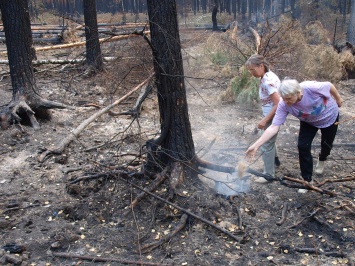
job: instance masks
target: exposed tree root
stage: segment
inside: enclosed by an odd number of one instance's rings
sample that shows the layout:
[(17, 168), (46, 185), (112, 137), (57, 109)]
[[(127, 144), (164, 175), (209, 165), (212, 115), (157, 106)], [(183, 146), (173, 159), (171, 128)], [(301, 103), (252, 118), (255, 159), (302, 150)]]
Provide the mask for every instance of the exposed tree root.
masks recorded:
[(162, 238), (158, 241), (148, 244), (142, 246), (141, 248), (141, 252), (143, 253), (147, 253), (160, 246), (168, 241), (185, 227), (188, 217), (188, 215), (187, 214), (183, 214), (178, 225), (174, 228), (176, 229), (174, 230), (163, 238)]
[(61, 154), (69, 143), (74, 139), (92, 122), (105, 113), (106, 113), (111, 109), (122, 102), (122, 101), (126, 99), (131, 95), (138, 90), (143, 86), (150, 81), (154, 74), (151, 74), (148, 78), (133, 89), (128, 93), (110, 105), (100, 110), (96, 113), (82, 122), (77, 128), (72, 131), (70, 135), (63, 139), (58, 146), (52, 149), (52, 148), (45, 150), (38, 158), (38, 162), (43, 162), (49, 155), (54, 154)]
[(0, 118), (1, 122), (1, 126), (3, 129), (7, 129), (11, 123), (14, 123), (19, 122), (23, 119), (17, 114), (21, 113), (23, 114), (25, 113), (34, 129), (39, 129), (40, 127), (34, 115), (35, 113), (26, 102), (23, 96), (21, 99), (17, 100), (12, 100), (1, 112), (1, 116)]
[[(32, 110), (35, 109), (39, 110), (43, 109), (47, 110), (48, 109), (75, 109), (72, 107), (64, 104), (51, 101), (36, 96), (32, 97), (28, 100), (27, 101), (27, 97), (21, 95), (12, 100), (7, 106), (2, 109), (0, 115), (1, 127), (4, 129), (8, 128), (11, 123), (18, 123), (22, 121), (21, 114), (22, 116), (26, 115), (31, 125), (34, 129), (39, 129), (40, 126), (35, 116), (35, 111)], [(32, 107), (31, 109), (30, 104)]]

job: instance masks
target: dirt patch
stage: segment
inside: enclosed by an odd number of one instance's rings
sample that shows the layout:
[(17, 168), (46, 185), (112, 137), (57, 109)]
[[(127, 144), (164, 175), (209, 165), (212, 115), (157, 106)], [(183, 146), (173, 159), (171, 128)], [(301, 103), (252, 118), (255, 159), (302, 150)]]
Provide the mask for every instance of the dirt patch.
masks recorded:
[[(97, 111), (96, 107), (51, 111), (52, 121), (40, 121), (41, 129), (35, 132), (31, 127), (15, 125), (5, 131), (1, 131), (0, 226), (0, 246), (15, 244), (21, 249), (18, 256), (0, 251), (4, 263), (18, 261), (30, 265), (92, 265), (105, 260), (104, 265), (120, 265), (135, 261), (173, 265), (354, 265), (355, 257), (354, 196), (354, 181), (325, 183), (322, 188), (337, 192), (338, 196), (332, 197), (312, 191), (302, 195), (294, 188), (287, 187), (278, 182), (259, 184), (253, 182), (254, 176), (239, 177), (213, 171), (202, 172), (198, 180), (186, 179), (174, 199), (175, 204), (216, 225), (232, 234), (234, 238), (192, 216), (187, 216), (187, 226), (160, 247), (151, 250), (149, 245), (171, 234), (179, 224), (183, 212), (151, 196), (147, 197), (122, 221), (121, 216), (135, 197), (142, 191), (129, 184), (127, 180), (141, 187), (146, 187), (153, 182), (147, 178), (119, 178), (129, 164), (131, 171), (140, 167), (140, 149), (146, 140), (157, 134), (160, 129), (156, 98), (152, 95), (144, 104), (139, 120), (132, 123), (131, 116), (101, 116), (65, 149), (64, 154), (51, 157), (41, 164), (37, 159), (43, 149), (55, 146), (84, 120)], [(186, 84), (190, 118), (196, 150), (203, 159), (223, 165), (235, 167), (244, 157), (245, 149), (262, 133), (254, 130), (260, 115), (260, 110), (242, 108), (235, 104), (224, 104), (218, 100), (229, 84), (229, 79), (220, 74), (220, 70), (207, 63), (203, 56), (203, 42), (210, 33), (205, 33), (202, 43), (196, 41), (193, 33), (189, 36), (183, 35), (185, 50), (185, 74), (199, 79), (188, 78)], [(53, 68), (42, 66), (36, 76), (41, 94), (48, 98), (77, 106), (90, 102), (104, 105), (123, 95), (141, 81), (143, 69), (127, 64), (123, 66), (122, 62), (107, 65), (108, 72), (96, 77), (83, 77), (81, 67)], [(354, 177), (354, 143), (353, 120), (340, 125), (335, 147), (327, 163), (325, 175), (314, 177), (318, 182), (331, 181)], [(297, 142), (298, 122), (291, 117), (281, 129), (278, 140), (281, 165), (277, 170), (277, 176), (299, 177)], [(352, 100), (355, 84), (350, 80), (337, 85), (343, 97), (347, 100), (341, 110), (341, 121), (353, 116)], [(11, 81), (5, 74), (0, 83), (1, 103), (5, 104), (11, 97)], [(169, 181), (156, 188), (155, 194), (164, 198), (169, 192)], [(116, 111), (125, 111), (134, 105), (137, 95), (118, 107)], [(127, 57), (128, 49), (111, 43), (106, 50), (119, 51)], [(227, 198), (223, 192), (230, 181), (237, 194)], [(257, 159), (250, 167), (257, 170), (262, 170), (262, 159)], [(54, 252), (74, 255), (79, 258), (53, 256)], [(82, 177), (92, 177), (81, 182), (73, 182)], [(8, 70), (2, 65), (2, 74)], [(315, 146), (314, 155), (319, 149)]]

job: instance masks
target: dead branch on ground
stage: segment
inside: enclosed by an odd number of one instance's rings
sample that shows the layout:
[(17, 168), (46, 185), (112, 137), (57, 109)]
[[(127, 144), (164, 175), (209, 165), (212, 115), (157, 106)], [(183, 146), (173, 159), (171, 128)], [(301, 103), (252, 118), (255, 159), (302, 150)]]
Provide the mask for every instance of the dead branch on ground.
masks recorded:
[[(86, 62), (86, 58), (78, 58), (76, 59), (65, 59), (67, 60), (59, 59), (48, 59), (36, 60), (32, 61), (32, 64), (35, 66), (46, 64), (57, 64), (61, 65), (68, 64), (75, 64), (82, 63)], [(107, 62), (113, 61), (117, 59), (117, 57), (103, 57), (103, 60)], [(7, 65), (9, 64), (9, 60), (0, 60), (0, 64), (4, 64)]]
[(87, 260), (93, 262), (118, 262), (124, 264), (128, 264), (141, 265), (156, 266), (165, 265), (167, 264), (153, 263), (151, 262), (135, 261), (126, 260), (114, 258), (107, 258), (103, 257), (79, 255), (70, 253), (53, 252), (52, 255), (56, 257), (58, 257), (70, 259), (78, 259)]
[(288, 203), (286, 202), (284, 202), (283, 207), (281, 220), (276, 223), (278, 225), (282, 225), (286, 219), (286, 217), (288, 209)]
[(235, 167), (232, 167), (224, 166), (212, 163), (204, 160), (200, 158), (197, 158), (196, 161), (198, 166), (201, 167), (216, 171), (223, 172), (231, 174), (236, 171)]
[(133, 183), (128, 181), (129, 180), (123, 180), (125, 181), (136, 188), (137, 188), (152, 196), (157, 199), (191, 216), (203, 222), (220, 231), (232, 238), (234, 240), (238, 242), (240, 241), (236, 236), (224, 229), (201, 217), (173, 203), (168, 201), (161, 197), (145, 189), (140, 187), (137, 185)]
[(335, 183), (344, 182), (351, 181), (355, 180), (355, 176), (352, 176), (352, 177), (337, 179), (332, 180), (328, 179), (326, 179), (323, 181), (318, 183), (317, 186), (320, 187), (328, 183)]
[(347, 257), (347, 255), (341, 251), (325, 251), (321, 249), (314, 248), (298, 247), (285, 246), (281, 246), (280, 249), (284, 250), (288, 250), (290, 252), (296, 252), (303, 253), (314, 254), (323, 255), (331, 257)]
[[(144, 35), (149, 35), (151, 31), (143, 31), (139, 32), (136, 32), (130, 33), (126, 35), (112, 36), (107, 38), (103, 38), (99, 39), (99, 43), (109, 42), (126, 39), (128, 38), (141, 36)], [(81, 42), (72, 43), (60, 45), (56, 45), (41, 47), (36, 47), (35, 50), (36, 52), (41, 51), (45, 51), (58, 49), (62, 49), (75, 47), (84, 46), (86, 45), (86, 40)], [(2, 51), (1, 53), (0, 51), (0, 55), (7, 55), (7, 51)]]
[(85, 129), (89, 124), (102, 115), (107, 112), (114, 107), (119, 104), (150, 81), (154, 74), (150, 74), (150, 76), (145, 80), (133, 89), (128, 93), (120, 98), (110, 105), (102, 109), (101, 110), (85, 120), (65, 138), (63, 139), (57, 147), (53, 148), (49, 148), (42, 153), (38, 158), (38, 162), (43, 162), (46, 158), (48, 156), (52, 154), (60, 154), (64, 151), (65, 147)]
[(147, 244), (141, 247), (142, 254), (143, 253), (147, 253), (160, 246), (166, 242), (168, 241), (185, 227), (188, 217), (188, 215), (187, 214), (183, 214), (178, 225), (176, 226), (174, 230), (163, 238), (162, 238), (158, 241), (152, 242), (154, 243)]
[[(119, 222), (123, 220), (128, 214), (132, 212), (133, 208), (147, 195), (145, 192), (142, 192), (134, 199), (121, 216), (119, 220)], [(157, 174), (157, 176), (153, 183), (146, 189), (151, 192), (155, 190), (158, 186), (164, 182), (166, 178), (167, 168), (165, 168), (161, 173)]]
[[(292, 188), (299, 188), (304, 189), (313, 190), (321, 194), (326, 194), (332, 196), (332, 197), (340, 195), (338, 193), (334, 192), (324, 189), (322, 189), (317, 186), (313, 185), (306, 181), (295, 178), (285, 176), (281, 178), (280, 179), (280, 183), (285, 186)], [(301, 186), (295, 185), (287, 183), (284, 180), (292, 181), (293, 183), (297, 183), (303, 185)]]

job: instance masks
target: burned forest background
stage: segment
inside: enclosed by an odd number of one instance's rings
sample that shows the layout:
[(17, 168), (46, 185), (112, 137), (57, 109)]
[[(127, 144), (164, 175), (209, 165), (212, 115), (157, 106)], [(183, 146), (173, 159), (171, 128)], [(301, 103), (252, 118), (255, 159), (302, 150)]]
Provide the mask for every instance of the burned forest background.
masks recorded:
[[(28, 6), (32, 40), (29, 68), (32, 76), (30, 97), (19, 83), (13, 83), (12, 62), (8, 57), (4, 24), (0, 33), (0, 103), (1, 107), (0, 190), (0, 264), (7, 265), (344, 265), (354, 266), (355, 216), (354, 122), (355, 64), (353, 49), (354, 1), (240, 1), (236, 0), (150, 1), (86, 1), (97, 6), (84, 14), (83, 0), (53, 1), (30, 0)], [(264, 55), (279, 78), (292, 77), (301, 80), (332, 81), (345, 101), (341, 109), (339, 131), (324, 174), (314, 177), (315, 185), (310, 187), (299, 179), (297, 143), (298, 121), (289, 117), (279, 134), (278, 143), (281, 166), (277, 168), (276, 178), (265, 185), (252, 182), (262, 173), (263, 165), (259, 157), (240, 171), (239, 163), (244, 161), (245, 149), (263, 133), (255, 129), (261, 115), (258, 99), (258, 82), (244, 68), (245, 60), (255, 52)], [(312, 152), (315, 156), (319, 151), (319, 135), (313, 143)], [(212, 10), (217, 6), (217, 27), (213, 27)], [(296, 189), (305, 187), (310, 191), (301, 196)], [(24, 94), (17, 103), (16, 87)], [(3, 114), (10, 114), (11, 119), (3, 120)], [(40, 99), (37, 109), (33, 99)], [(178, 27), (172, 32), (169, 23)]]

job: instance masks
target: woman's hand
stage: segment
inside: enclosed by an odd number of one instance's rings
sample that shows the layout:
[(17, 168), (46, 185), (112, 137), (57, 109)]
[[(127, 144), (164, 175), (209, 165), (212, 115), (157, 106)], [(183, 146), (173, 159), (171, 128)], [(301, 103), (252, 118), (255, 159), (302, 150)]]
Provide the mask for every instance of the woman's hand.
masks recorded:
[(340, 97), (341, 98), (337, 99), (336, 100), (338, 107), (341, 107), (343, 102), (345, 101)]
[(263, 119), (258, 123), (257, 128), (260, 129), (265, 129), (266, 127), (267, 122), (265, 118)]
[(247, 150), (245, 154), (245, 156), (248, 161), (252, 161), (254, 158), (258, 149), (255, 145), (256, 144), (252, 145), (247, 149)]

